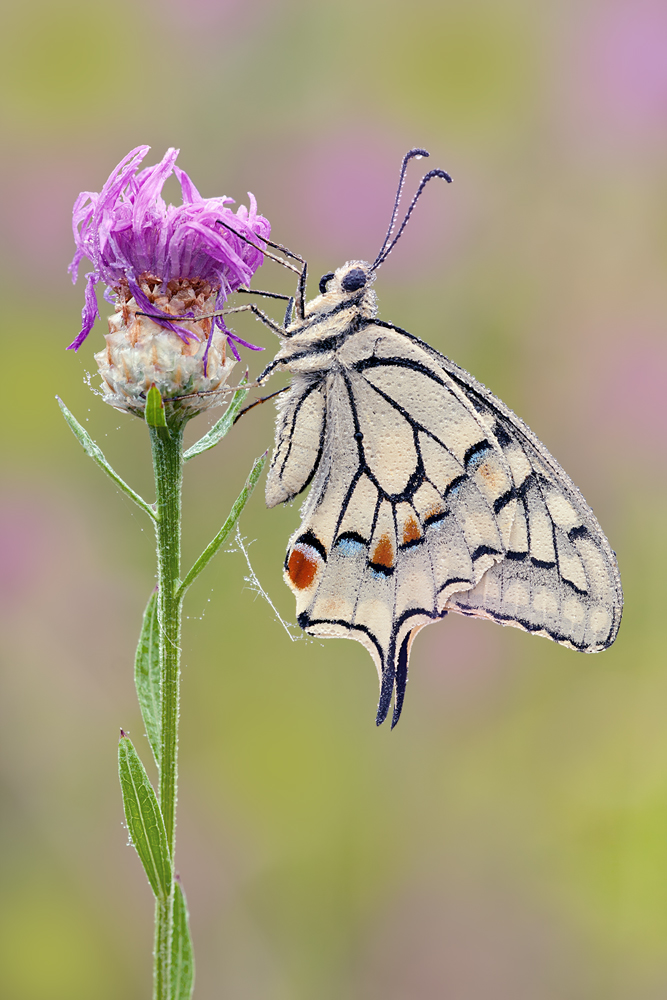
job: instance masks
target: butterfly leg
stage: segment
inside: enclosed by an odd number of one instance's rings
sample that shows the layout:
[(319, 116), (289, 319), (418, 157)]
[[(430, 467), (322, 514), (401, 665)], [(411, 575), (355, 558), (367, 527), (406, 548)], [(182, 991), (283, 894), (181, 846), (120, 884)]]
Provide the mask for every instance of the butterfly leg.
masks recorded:
[(288, 326), (291, 324), (295, 302), (293, 295), (289, 299), (285, 314), (284, 321), (284, 329), (287, 330)]
[(245, 305), (236, 307), (224, 311), (224, 315), (250, 311), (266, 326), (279, 336), (283, 337), (285, 332), (283, 327), (282, 327), (256, 306), (253, 304), (247, 304)]
[(293, 297), (288, 296), (288, 295), (247, 288), (241, 285), (236, 291), (238, 293), (243, 293), (257, 295), (270, 298), (281, 299), (286, 301)]
[[(288, 257), (299, 262), (302, 266), (299, 272), (299, 277), (296, 301), (296, 308), (298, 319), (304, 319), (305, 315), (305, 304), (307, 273), (307, 262), (299, 255), (291, 251), (283, 245), (273, 242), (265, 237), (261, 237), (264, 243), (282, 252)], [(285, 328), (288, 324), (288, 316), (291, 317), (291, 309), (289, 305), (285, 319)]]
[(258, 405), (263, 403), (287, 391), (290, 387), (285, 385), (284, 387), (276, 391), (265, 397), (260, 398), (242, 409), (236, 416), (234, 420), (234, 424), (246, 413)]
[[(269, 258), (296, 272), (299, 276), (296, 303), (297, 317), (304, 320), (305, 314), (305, 303), (307, 272), (307, 262), (299, 255), (291, 251), (283, 245), (270, 240), (257, 234), (257, 238), (261, 240), (264, 244), (278, 250), (302, 265), (300, 269), (278, 258), (264, 250), (262, 252)], [(248, 244), (258, 249), (260, 249), (246, 237), (242, 235), (221, 220), (217, 222), (233, 232)], [(291, 308), (287, 311), (291, 316)], [(285, 323), (287, 326), (287, 317)]]
[(154, 314), (144, 311), (137, 310), (135, 315), (157, 320), (163, 320), (168, 319), (169, 322), (198, 322), (205, 319), (210, 319), (219, 317), (225, 314), (225, 310), (219, 310), (211, 313), (194, 315), (177, 316), (165, 313), (161, 314)]
[(292, 316), (294, 308), (295, 300), (294, 296), (289, 296), (282, 294), (245, 288), (242, 286), (237, 289), (238, 292), (257, 295), (287, 301), (287, 305), (283, 325), (284, 331), (292, 321)]
[(270, 375), (284, 363), (282, 359), (275, 359), (269, 363), (263, 371), (256, 377), (255, 384), (251, 387), (257, 387), (263, 383)]

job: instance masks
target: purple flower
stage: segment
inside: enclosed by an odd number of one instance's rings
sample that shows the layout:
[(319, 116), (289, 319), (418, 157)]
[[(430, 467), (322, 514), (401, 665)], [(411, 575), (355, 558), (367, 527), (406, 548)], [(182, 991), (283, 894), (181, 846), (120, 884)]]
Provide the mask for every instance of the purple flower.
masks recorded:
[[(169, 149), (159, 164), (137, 172), (150, 147), (139, 146), (127, 154), (112, 173), (100, 193), (82, 192), (74, 203), (73, 226), (76, 251), (69, 270), (75, 283), (81, 260), (86, 256), (93, 264), (93, 270), (86, 274), (85, 304), (82, 313), (82, 329), (68, 349), (77, 350), (86, 338), (99, 314), (95, 292), (95, 285), (101, 281), (108, 285), (105, 298), (113, 291), (121, 305), (133, 298), (138, 307), (160, 317), (159, 325), (176, 333), (184, 342), (196, 335), (173, 320), (174, 312), (163, 307), (172, 303), (172, 294), (186, 283), (207, 284), (215, 295), (215, 309), (219, 310), (230, 293), (247, 284), (263, 261), (263, 254), (218, 223), (223, 222), (250, 239), (270, 235), (269, 221), (258, 214), (255, 198), (249, 193), (250, 209), (242, 205), (235, 214), (226, 206), (234, 200), (228, 197), (203, 199), (187, 174), (174, 164), (179, 150)], [(183, 201), (180, 206), (167, 205), (161, 196), (163, 185), (173, 171), (180, 183)], [(255, 350), (260, 350), (227, 332), (221, 316), (214, 322), (233, 341)], [(175, 309), (183, 315), (195, 316), (195, 312)], [(233, 354), (238, 359), (234, 343), (229, 343)]]

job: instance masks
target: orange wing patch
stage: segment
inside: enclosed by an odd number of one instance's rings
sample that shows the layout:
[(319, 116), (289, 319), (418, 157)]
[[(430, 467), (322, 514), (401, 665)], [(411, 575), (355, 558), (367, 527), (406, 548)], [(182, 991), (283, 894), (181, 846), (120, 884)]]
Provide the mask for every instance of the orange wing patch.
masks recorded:
[(419, 525), (415, 518), (411, 516), (406, 521), (403, 528), (403, 533), (402, 544), (405, 546), (420, 540), (422, 536), (421, 530)]
[(386, 570), (392, 570), (394, 566), (394, 553), (392, 543), (390, 539), (387, 535), (383, 535), (379, 540), (371, 557), (370, 563), (373, 567), (377, 567)]
[(321, 557), (315, 550), (308, 546), (300, 547), (293, 549), (289, 557), (287, 568), (287, 575), (292, 586), (298, 590), (304, 590), (311, 586), (315, 577), (319, 565), (322, 561)]
[(499, 496), (507, 490), (509, 482), (507, 474), (498, 461), (496, 456), (494, 455), (492, 460), (488, 460), (481, 463), (475, 472), (482, 478), (493, 495)]

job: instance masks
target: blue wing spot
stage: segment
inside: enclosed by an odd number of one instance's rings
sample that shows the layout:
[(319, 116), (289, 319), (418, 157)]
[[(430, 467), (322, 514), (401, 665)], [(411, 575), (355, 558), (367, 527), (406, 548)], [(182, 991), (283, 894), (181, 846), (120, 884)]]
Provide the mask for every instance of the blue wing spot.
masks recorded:
[(338, 537), (335, 544), (335, 548), (341, 551), (341, 555), (357, 555), (363, 549), (367, 548), (368, 542), (356, 532), (346, 532)]
[(467, 472), (475, 471), (482, 462), (484, 457), (488, 451), (492, 450), (490, 443), (485, 439), (475, 444), (468, 449), (465, 455), (464, 462)]

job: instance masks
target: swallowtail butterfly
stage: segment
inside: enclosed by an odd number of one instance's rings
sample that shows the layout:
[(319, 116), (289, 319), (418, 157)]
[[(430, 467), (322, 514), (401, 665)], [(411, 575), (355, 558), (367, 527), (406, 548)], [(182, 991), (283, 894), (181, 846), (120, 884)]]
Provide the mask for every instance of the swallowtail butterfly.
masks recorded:
[(450, 180), (444, 171), (433, 170), (425, 175), (396, 235), (392, 237), (408, 160), (429, 154), (415, 148), (404, 157), (392, 219), (382, 248), (373, 264), (353, 259), (320, 279), (318, 297), (305, 302), (306, 263), (277, 244), (270, 244), (301, 264), (297, 300), (290, 299), (282, 328), (254, 306), (247, 306), (282, 338), (280, 351), (258, 379), (261, 384), (275, 371), (287, 371), (293, 377), (287, 393), (279, 398), (275, 445), (265, 488), (268, 507), (287, 502), (311, 487), (301, 511), (301, 523), (289, 542), (283, 576), (296, 597), (298, 624), (312, 636), (354, 638), (371, 653), (381, 679), (377, 724), (385, 720), (393, 698), (393, 724), (401, 716), (411, 645), (419, 630), (450, 612), (485, 618), (550, 638), (574, 650), (596, 653), (615, 640), (622, 612), (622, 589), (615, 555), (590, 508), (570, 479), (524, 422), (475, 378), (407, 331), (377, 318), (374, 274), (397, 242), (426, 183), (435, 176)]

